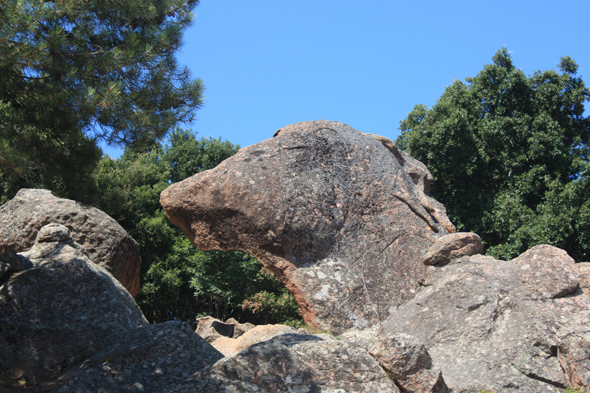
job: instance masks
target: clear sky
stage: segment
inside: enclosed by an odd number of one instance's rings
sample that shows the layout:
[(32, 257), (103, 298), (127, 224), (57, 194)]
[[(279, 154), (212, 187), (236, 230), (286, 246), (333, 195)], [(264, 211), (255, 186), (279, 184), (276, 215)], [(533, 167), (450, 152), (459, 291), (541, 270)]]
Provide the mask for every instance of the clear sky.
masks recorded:
[[(515, 66), (530, 75), (537, 70), (556, 69), (561, 57), (569, 54), (580, 66), (578, 72), (590, 86), (590, 0), (532, 1), (423, 1), (367, 0), (363, 2), (347, 0), (202, 0), (195, 10), (194, 24), (185, 33), (183, 47), (177, 59), (191, 70), (193, 77), (203, 79), (206, 87), (204, 107), (196, 112), (196, 121), (184, 127), (197, 131), (199, 136), (220, 137), (243, 147), (270, 138), (277, 129), (296, 122), (321, 119), (344, 122), (363, 132), (379, 134), (394, 140), (399, 135), (398, 124), (416, 104), (434, 105), (451, 81), (476, 75), (504, 45), (511, 52)], [(112, 157), (120, 154), (113, 150), (106, 150)]]

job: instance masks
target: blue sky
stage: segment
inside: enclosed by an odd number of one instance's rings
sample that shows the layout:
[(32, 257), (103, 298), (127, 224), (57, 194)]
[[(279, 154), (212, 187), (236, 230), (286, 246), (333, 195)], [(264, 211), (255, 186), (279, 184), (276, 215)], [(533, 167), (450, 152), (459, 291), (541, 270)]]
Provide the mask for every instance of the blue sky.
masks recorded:
[[(511, 52), (515, 66), (528, 74), (557, 67), (561, 56), (570, 55), (580, 66), (578, 73), (590, 86), (590, 0), (560, 1), (404, 1), (368, 0), (363, 2), (346, 0), (250, 0), (202, 0), (195, 10), (194, 24), (185, 32), (184, 45), (178, 56), (179, 62), (190, 69), (194, 78), (203, 78), (206, 87), (204, 107), (196, 112), (196, 121), (186, 127), (198, 132), (199, 136), (219, 137), (244, 147), (270, 138), (277, 129), (296, 122), (321, 119), (344, 122), (363, 132), (380, 134), (394, 140), (399, 135), (398, 124), (416, 104), (434, 105), (445, 89), (454, 80), (476, 75), (504, 45)], [(108, 149), (107, 154), (118, 157), (117, 151)]]

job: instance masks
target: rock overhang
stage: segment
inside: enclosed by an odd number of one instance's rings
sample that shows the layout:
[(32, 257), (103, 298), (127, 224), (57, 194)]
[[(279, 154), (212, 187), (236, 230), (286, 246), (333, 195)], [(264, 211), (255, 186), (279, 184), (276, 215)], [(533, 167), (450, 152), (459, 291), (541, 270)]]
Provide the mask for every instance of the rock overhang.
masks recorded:
[(398, 304), (411, 298), (428, 272), (421, 259), (421, 254), (438, 238), (455, 229), (446, 216), (444, 207), (426, 194), (431, 175), (423, 165), (397, 149), (394, 143), (386, 138), (360, 132), (343, 123), (319, 120), (294, 124), (281, 129), (270, 139), (242, 149), (217, 167), (193, 176), (164, 190), (161, 196), (161, 203), (171, 221), (180, 228), (199, 249), (241, 250), (255, 256), (281, 279), (294, 295), (307, 322), (335, 331), (369, 326), (387, 317), (392, 304)]

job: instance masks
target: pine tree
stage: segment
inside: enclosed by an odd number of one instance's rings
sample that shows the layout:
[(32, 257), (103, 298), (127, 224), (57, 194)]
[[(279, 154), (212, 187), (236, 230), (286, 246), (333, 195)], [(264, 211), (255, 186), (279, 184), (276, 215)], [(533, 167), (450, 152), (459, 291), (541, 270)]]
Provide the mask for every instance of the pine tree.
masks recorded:
[(176, 63), (175, 52), (180, 48), (183, 31), (190, 25), (196, 0), (102, 0), (64, 0), (56, 1), (34, 0), (0, 0), (0, 198), (6, 201), (22, 186), (47, 187), (62, 195), (83, 199), (85, 179), (101, 157), (101, 152), (97, 145), (100, 140), (112, 145), (135, 145), (148, 144), (163, 137), (180, 122), (188, 122), (202, 102), (202, 81), (191, 79), (189, 71)]

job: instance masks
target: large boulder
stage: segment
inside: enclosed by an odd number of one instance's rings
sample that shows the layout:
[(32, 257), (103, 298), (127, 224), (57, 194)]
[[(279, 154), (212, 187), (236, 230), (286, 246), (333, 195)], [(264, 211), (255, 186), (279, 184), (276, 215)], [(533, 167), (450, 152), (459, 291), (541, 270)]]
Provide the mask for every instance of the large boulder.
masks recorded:
[(410, 299), (428, 275), (428, 267), (422, 263), (422, 256), (437, 239), (455, 230), (446, 216), (444, 207), (426, 195), (432, 177), (423, 165), (402, 152), (387, 138), (362, 133), (342, 123), (321, 121), (296, 123), (279, 130), (273, 138), (243, 149), (214, 169), (200, 173), (170, 187), (161, 194), (161, 203), (169, 217), (200, 250), (241, 250), (255, 256), (281, 279), (293, 294), (307, 323), (337, 333), (353, 328), (365, 328), (386, 319), (399, 305)]
[(220, 360), (213, 365), (203, 369), (168, 391), (166, 393), (213, 393), (288, 392), (295, 393), (346, 392), (389, 393), (399, 392), (398, 388), (374, 359), (361, 347), (324, 336), (285, 334), (270, 340), (250, 346), (233, 355)]
[(87, 250), (92, 261), (109, 271), (113, 276), (119, 280), (132, 296), (136, 296), (139, 292), (140, 287), (139, 276), (141, 264), (141, 260), (137, 244), (119, 224), (105, 213), (99, 210), (68, 199), (56, 198), (49, 190), (35, 189), (21, 189), (14, 198), (0, 207), (0, 252), (8, 250), (19, 252), (27, 250), (33, 246), (38, 232), (45, 225), (51, 223), (63, 224), (70, 229), (73, 239)]
[(18, 255), (23, 262), (23, 269), (6, 274), (0, 282), (0, 382), (33, 385), (54, 379), (87, 347), (108, 336), (148, 325), (147, 321), (129, 293), (108, 271), (90, 261), (88, 253), (70, 237), (68, 228), (58, 224), (51, 224), (44, 227), (38, 232), (37, 241), (32, 249)]
[(360, 330), (350, 330), (342, 334), (340, 338), (352, 344), (358, 345), (367, 351), (380, 365), (386, 371), (388, 375), (404, 393), (446, 393), (450, 392), (444, 381), (441, 370), (434, 367), (430, 355), (422, 343), (416, 338), (407, 334), (385, 333), (381, 325), (376, 325), (368, 329)]
[[(510, 261), (502, 261), (483, 255), (467, 256), (453, 260), (441, 267), (430, 267), (434, 273), (413, 299), (402, 305), (394, 315), (383, 324), (385, 333), (403, 333), (412, 335), (422, 342), (432, 358), (434, 366), (441, 369), (446, 383), (455, 392), (493, 391), (498, 393), (518, 391), (531, 392), (557, 392), (574, 382), (589, 383), (583, 372), (588, 372), (587, 361), (581, 356), (589, 351), (585, 348), (575, 349), (589, 330), (584, 326), (564, 331), (563, 326), (578, 325), (575, 316), (590, 307), (590, 299), (579, 287), (578, 271), (573, 260), (563, 250), (547, 245), (539, 245)], [(568, 371), (567, 377), (560, 365), (560, 359)], [(559, 355), (558, 347), (564, 352)]]

